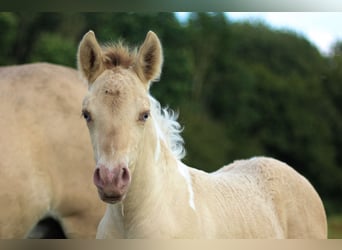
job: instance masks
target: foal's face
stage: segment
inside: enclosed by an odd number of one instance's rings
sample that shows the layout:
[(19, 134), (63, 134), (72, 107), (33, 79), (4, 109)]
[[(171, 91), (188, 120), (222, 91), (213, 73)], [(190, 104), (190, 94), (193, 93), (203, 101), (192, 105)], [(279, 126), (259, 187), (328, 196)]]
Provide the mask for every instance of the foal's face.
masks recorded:
[(88, 80), (89, 90), (83, 102), (82, 112), (89, 130), (96, 162), (96, 167), (93, 178), (101, 199), (106, 202), (113, 203), (123, 200), (129, 188), (134, 168), (139, 158), (139, 154), (146, 130), (150, 125), (150, 105), (148, 93), (150, 82), (158, 78), (160, 74), (163, 59), (161, 46), (158, 37), (152, 32), (148, 33), (144, 42), (137, 52), (130, 52), (120, 45), (111, 48), (104, 51), (97, 42), (94, 33), (90, 31), (83, 38), (80, 44), (78, 54), (78, 65), (80, 73)]
[(88, 94), (85, 98), (83, 104), (83, 115), (87, 123), (89, 129), (96, 162), (96, 170), (94, 174), (94, 183), (98, 188), (101, 199), (110, 203), (121, 200), (129, 187), (132, 173), (132, 166), (135, 166), (140, 147), (139, 146), (144, 134), (145, 126), (149, 119), (150, 113), (150, 106), (147, 91), (135, 73), (130, 69), (117, 68), (114, 70), (106, 70), (99, 76), (90, 88)]

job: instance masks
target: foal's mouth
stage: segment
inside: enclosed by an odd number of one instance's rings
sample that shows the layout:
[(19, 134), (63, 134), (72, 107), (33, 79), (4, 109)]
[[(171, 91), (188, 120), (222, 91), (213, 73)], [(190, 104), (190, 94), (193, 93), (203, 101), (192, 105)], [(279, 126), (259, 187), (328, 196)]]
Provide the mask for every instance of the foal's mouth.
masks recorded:
[(106, 196), (102, 198), (103, 201), (107, 203), (114, 204), (120, 201), (121, 201), (121, 196)]
[(119, 202), (123, 200), (124, 196), (125, 195), (106, 195), (102, 190), (98, 190), (99, 195), (101, 200), (105, 202), (110, 204), (114, 204)]

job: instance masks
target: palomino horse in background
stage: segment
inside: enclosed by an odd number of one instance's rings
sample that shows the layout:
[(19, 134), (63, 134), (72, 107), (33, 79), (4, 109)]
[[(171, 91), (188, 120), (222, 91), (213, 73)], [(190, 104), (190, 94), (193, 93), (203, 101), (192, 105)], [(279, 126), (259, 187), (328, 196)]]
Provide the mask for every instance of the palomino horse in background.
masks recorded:
[(90, 177), (93, 169), (93, 155), (87, 130), (81, 117), (81, 110), (79, 104), (87, 90), (86, 85), (80, 80), (76, 70), (60, 66), (42, 63), (28, 65), (0, 67), (0, 152), (1, 156), (0, 169), (0, 238), (17, 238), (30, 237), (30, 231), (42, 218), (51, 217), (58, 221), (67, 237), (76, 238), (95, 238), (97, 226), (105, 210), (105, 206), (99, 204), (96, 190)]
[(98, 228), (97, 238), (121, 237), (128, 238), (201, 238), (327, 238), (326, 216), (321, 199), (307, 180), (286, 164), (270, 158), (260, 157), (237, 161), (210, 174), (187, 166), (180, 161), (184, 153), (183, 141), (179, 134), (180, 127), (173, 112), (160, 108), (160, 104), (148, 93), (151, 82), (159, 78), (163, 61), (162, 49), (159, 39), (153, 32), (149, 32), (142, 46), (137, 50), (131, 50), (119, 44), (100, 48), (93, 32), (89, 31), (80, 43), (78, 54), (78, 66), (81, 73), (87, 80), (89, 85), (88, 92), (83, 101), (83, 114), (89, 130), (96, 161), (96, 168), (93, 176), (100, 198), (109, 205)]

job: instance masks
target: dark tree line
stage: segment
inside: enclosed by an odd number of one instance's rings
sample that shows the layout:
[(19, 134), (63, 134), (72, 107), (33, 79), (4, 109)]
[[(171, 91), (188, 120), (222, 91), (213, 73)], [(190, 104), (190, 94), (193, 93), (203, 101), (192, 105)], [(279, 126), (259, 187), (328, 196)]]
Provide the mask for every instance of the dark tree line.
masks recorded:
[(26, 13), (0, 13), (0, 46), (3, 50), (0, 54), (0, 65), (19, 64), (38, 61), (45, 61), (75, 67), (77, 46), (84, 33), (90, 29), (94, 30), (99, 41), (108, 42), (122, 39), (133, 45), (140, 45), (149, 29), (155, 31), (161, 39), (164, 48), (165, 62), (161, 81), (154, 84), (151, 93), (164, 104), (180, 111), (180, 121), (184, 126), (184, 136), (187, 150), (186, 163), (197, 168), (212, 171), (236, 159), (262, 155), (274, 157), (288, 163), (310, 180), (322, 196), (329, 213), (342, 212), (342, 156), (340, 152), (342, 145), (342, 43), (337, 41), (329, 56), (322, 56), (315, 46), (305, 38), (289, 30), (275, 30), (262, 23), (233, 23), (222, 13), (193, 13), (186, 24), (181, 24), (172, 13), (139, 14), (135, 13)]

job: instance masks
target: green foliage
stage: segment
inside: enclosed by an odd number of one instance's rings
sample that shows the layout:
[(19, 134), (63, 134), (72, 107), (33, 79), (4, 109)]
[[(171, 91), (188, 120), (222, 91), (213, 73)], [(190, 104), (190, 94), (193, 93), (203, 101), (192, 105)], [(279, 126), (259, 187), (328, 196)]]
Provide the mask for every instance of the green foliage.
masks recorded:
[(0, 13), (0, 27), (1, 33), (0, 46), (2, 50), (0, 58), (0, 65), (3, 64), (10, 64), (14, 61), (13, 60), (10, 55), (11, 51), (11, 44), (14, 43), (17, 33), (18, 20), (17, 19), (13, 13), (12, 13), (2, 12), (4, 13)]
[(32, 54), (29, 59), (29, 61), (46, 61), (52, 63), (59, 64), (63, 64), (67, 66), (74, 67), (75, 65), (75, 59), (76, 57), (75, 52), (77, 48), (76, 44), (68, 39), (63, 37), (56, 33), (44, 33), (39, 34), (39, 36), (35, 42), (32, 49)]
[(342, 237), (342, 215), (335, 215), (328, 218), (328, 238), (331, 239), (341, 239)]
[(121, 39), (133, 46), (139, 45), (144, 38), (148, 30), (155, 30), (163, 44), (165, 59), (161, 81), (154, 84), (151, 92), (163, 104), (180, 111), (180, 121), (184, 126), (184, 137), (186, 144), (187, 153), (185, 163), (211, 172), (235, 159), (263, 155), (271, 156), (287, 162), (311, 181), (323, 198), (328, 213), (341, 212), (342, 178), (342, 155), (340, 151), (342, 145), (342, 42), (337, 41), (330, 56), (324, 56), (306, 39), (300, 35), (288, 30), (275, 30), (263, 23), (232, 23), (221, 13), (193, 13), (186, 24), (180, 24), (173, 13), (0, 13), (0, 26), (2, 33), (0, 44), (2, 51), (0, 55), (0, 65), (18, 64), (36, 61), (44, 61), (76, 67), (76, 47), (84, 33), (90, 29), (94, 30), (99, 41), (110, 42)]
[(227, 138), (224, 124), (212, 118), (199, 107), (195, 104), (191, 105), (187, 102), (181, 109), (179, 121), (184, 127), (183, 136), (185, 140), (185, 146), (187, 151), (187, 155), (184, 160), (186, 164), (210, 172), (226, 164), (229, 160), (229, 156), (228, 153), (234, 145), (231, 139)]

